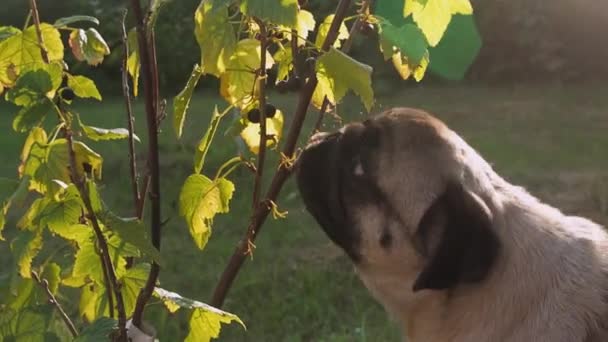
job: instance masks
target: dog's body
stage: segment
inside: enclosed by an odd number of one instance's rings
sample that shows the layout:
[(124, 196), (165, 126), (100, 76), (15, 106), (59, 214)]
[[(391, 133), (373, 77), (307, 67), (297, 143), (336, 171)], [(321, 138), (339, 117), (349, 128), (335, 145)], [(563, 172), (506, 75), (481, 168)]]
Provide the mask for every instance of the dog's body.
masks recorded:
[(334, 242), (344, 249), (354, 262), (358, 273), (369, 290), (402, 325), (409, 342), (513, 341), (582, 342), (608, 341), (608, 236), (600, 226), (584, 218), (563, 215), (559, 210), (542, 203), (521, 188), (510, 184), (498, 175), (470, 146), (438, 120), (422, 111), (397, 107), (360, 124), (352, 124), (331, 135), (318, 136), (303, 154), (298, 167), (298, 183), (306, 206)]

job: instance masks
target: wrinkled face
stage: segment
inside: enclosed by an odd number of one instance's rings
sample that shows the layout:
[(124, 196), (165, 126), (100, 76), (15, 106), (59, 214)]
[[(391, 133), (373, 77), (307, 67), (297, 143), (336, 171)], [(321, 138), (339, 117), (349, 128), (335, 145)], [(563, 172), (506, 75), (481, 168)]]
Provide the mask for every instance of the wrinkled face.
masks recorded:
[(487, 208), (480, 199), (462, 187), (458, 180), (463, 172), (462, 152), (452, 138), (454, 134), (439, 121), (420, 111), (398, 108), (380, 114), (361, 123), (349, 124), (337, 132), (317, 134), (299, 158), (297, 179), (300, 192), (306, 207), (332, 241), (344, 250), (352, 260), (368, 286), (379, 279), (390, 279), (415, 289), (447, 289), (461, 281), (476, 281), (483, 278), (494, 258), (498, 243), (489, 227), (491, 218)]

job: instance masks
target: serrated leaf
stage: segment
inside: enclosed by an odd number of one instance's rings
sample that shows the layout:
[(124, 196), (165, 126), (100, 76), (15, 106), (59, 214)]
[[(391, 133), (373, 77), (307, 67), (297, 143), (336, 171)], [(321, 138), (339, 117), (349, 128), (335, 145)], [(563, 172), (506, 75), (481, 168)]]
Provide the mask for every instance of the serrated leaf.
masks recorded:
[(47, 227), (52, 231), (64, 230), (78, 223), (81, 215), (82, 215), (82, 200), (74, 184), (70, 185), (61, 198), (49, 202), (42, 210), (38, 218), (41, 227)]
[(19, 207), (23, 204), (28, 193), (29, 177), (26, 177), (20, 181), (6, 179), (0, 178), (0, 197), (3, 201), (0, 201), (0, 241), (4, 241), (5, 239), (2, 234), (6, 221), (5, 215), (7, 215), (8, 211), (11, 206), (15, 206)]
[(399, 51), (392, 56), (392, 62), (395, 68), (399, 74), (403, 79), (407, 79), (412, 75), (416, 81), (420, 82), (424, 76), (426, 70), (429, 63), (428, 52), (417, 65), (414, 65), (409, 62), (407, 58), (403, 57)]
[(203, 175), (197, 174), (193, 174), (187, 178), (181, 190), (179, 206), (181, 216), (185, 218), (193, 238), (198, 248), (202, 250), (205, 246), (211, 233), (211, 225), (214, 217), (219, 213), (226, 213), (234, 188), (233, 183), (226, 179), (222, 178), (213, 181)]
[(295, 27), (297, 22), (298, 4), (297, 0), (243, 0), (241, 3), (241, 12), (249, 16), (255, 17), (263, 21), (268, 21), (274, 24), (290, 27)]
[(214, 136), (216, 132), (223, 114), (219, 113), (216, 106), (212, 115), (210, 123), (205, 134), (199, 143), (197, 149), (195, 150), (194, 165), (194, 169), (196, 173), (200, 173), (204, 165), (206, 155), (209, 149)]
[(82, 330), (79, 335), (74, 340), (74, 342), (92, 342), (105, 341), (110, 340), (110, 336), (114, 331), (118, 329), (118, 322), (114, 319), (106, 317), (100, 317), (93, 322)]
[(93, 237), (92, 227), (88, 226), (84, 224), (76, 224), (69, 226), (63, 225), (55, 226), (54, 228), (50, 228), (51, 232), (67, 240), (76, 242), (79, 245), (88, 242), (90, 242)]
[(39, 231), (39, 217), (42, 212), (51, 201), (50, 197), (43, 197), (41, 198), (37, 198), (30, 206), (26, 212), (19, 220), (17, 223), (18, 228), (33, 231)]
[(19, 275), (24, 278), (31, 278), (31, 263), (42, 247), (43, 242), (41, 233), (39, 232), (26, 231), (20, 231), (11, 243), (11, 247), (15, 260), (17, 260)]
[(31, 152), (33, 144), (45, 145), (48, 138), (46, 132), (42, 127), (36, 127), (31, 129), (22, 148), (20, 159), (20, 164), (18, 170), (19, 176), (21, 179), (24, 175), (26, 163), (30, 155), (30, 150)]
[(413, 19), (425, 35), (430, 46), (436, 46), (443, 36), (452, 18), (452, 14), (472, 14), (473, 10), (469, 0), (427, 0), (423, 1), (417, 0), (406, 0), (403, 12), (404, 17), (412, 16)]
[[(330, 14), (325, 18), (323, 22), (319, 25), (315, 42), (315, 44), (320, 50), (326, 38), (330, 28), (335, 16), (334, 14)], [(334, 48), (339, 48), (341, 45), (341, 40), (348, 39), (349, 35), (349, 32), (343, 21), (340, 25), (339, 30), (338, 36), (333, 45)]]
[[(229, 69), (220, 76), (220, 92), (227, 102), (242, 108), (257, 98), (259, 90), (255, 85), (256, 78), (255, 71), (260, 68), (261, 60), (261, 50), (260, 41), (253, 39), (243, 39), (237, 43), (236, 49), (234, 53), (230, 58), (228, 65)], [(266, 63), (265, 67), (268, 69), (272, 67), (274, 63), (273, 58), (267, 50), (266, 55)]]
[(80, 315), (90, 322), (92, 322), (101, 317), (109, 317), (109, 310), (107, 294), (104, 286), (97, 283), (93, 283), (82, 287), (79, 303), (79, 311)]
[(20, 32), (22, 31), (17, 28), (10, 26), (4, 26), (0, 27), (0, 42), (9, 38), (17, 34), (22, 33)]
[(191, 309), (192, 313), (189, 323), (190, 329), (188, 336), (186, 337), (186, 341), (209, 341), (213, 338), (218, 338), (222, 323), (228, 324), (234, 321), (239, 323), (245, 328), (244, 324), (238, 316), (221, 310), (201, 302), (183, 297), (177, 293), (165, 290), (157, 287), (154, 291), (154, 296), (160, 299), (172, 313), (176, 311), (180, 308)]
[(99, 218), (109, 230), (118, 235), (120, 239), (121, 239), (137, 248), (141, 252), (150, 257), (159, 264), (162, 264), (160, 253), (152, 244), (142, 221), (136, 218), (122, 218), (108, 211), (99, 214)]
[(54, 63), (50, 64), (38, 64), (32, 69), (25, 71), (20, 75), (15, 84), (6, 94), (6, 100), (12, 102), (19, 106), (29, 106), (45, 98), (50, 99), (54, 97), (56, 90), (61, 85), (63, 68), (59, 63)]
[(30, 307), (18, 310), (8, 309), (0, 311), (0, 340), (5, 341), (29, 342), (56, 341), (58, 340), (57, 336), (48, 331), (50, 325), (52, 321), (53, 313), (53, 307), (50, 305), (40, 305), (42, 306)]
[(57, 293), (59, 286), (61, 282), (61, 268), (58, 264), (51, 262), (45, 266), (41, 275), (40, 276), (41, 279), (45, 279), (48, 283), (48, 287), (51, 293), (55, 295)]
[(133, 96), (137, 97), (138, 93), (138, 82), (141, 68), (139, 52), (138, 39), (137, 32), (135, 28), (129, 30), (127, 43), (129, 54), (127, 61), (127, 70), (132, 79)]
[(110, 55), (110, 50), (107, 44), (103, 38), (95, 28), (90, 28), (86, 30), (80, 29), (73, 30), (70, 34), (68, 42), (73, 54), (78, 61), (85, 61), (90, 65), (95, 66), (101, 63), (106, 55)]
[[(42, 57), (35, 26), (31, 25), (25, 31), (14, 34), (8, 38), (0, 42), (0, 84), (9, 87), (13, 85), (18, 75), (23, 71), (27, 70), (37, 65), (45, 64)], [(59, 31), (51, 25), (46, 23), (40, 23), (40, 29), (49, 62), (54, 62), (63, 60), (64, 54), (64, 49)]]
[[(282, 137), (282, 132), (284, 121), (283, 112), (277, 108), (275, 115), (271, 118), (266, 118), (266, 135), (273, 138), (267, 140), (266, 145), (268, 147), (276, 146)], [(260, 123), (254, 123), (247, 121), (246, 127), (240, 132), (240, 135), (251, 152), (257, 155), (259, 151), (260, 143), (260, 131), (261, 127)]]
[[(72, 277), (74, 278), (87, 277), (92, 280), (97, 284), (103, 286), (104, 284), (104, 275), (100, 257), (95, 246), (95, 242), (91, 239), (79, 243), (79, 249), (75, 256), (75, 260), (72, 272)], [(115, 248), (109, 249), (110, 255), (116, 274), (124, 274), (126, 267), (126, 260), (117, 253)]]
[(140, 263), (126, 270), (126, 273), (118, 279), (122, 285), (122, 291), (125, 309), (127, 316), (130, 317), (133, 313), (140, 290), (145, 286), (150, 270), (150, 265), (148, 264)]
[(380, 39), (383, 40), (382, 45), (391, 45), (395, 47), (400, 51), (402, 55), (406, 57), (411, 64), (418, 65), (427, 52), (427, 44), (426, 39), (422, 31), (416, 26), (412, 24), (406, 24), (400, 27), (397, 27), (386, 21), (383, 21), (380, 26)]
[(203, 74), (211, 74), (218, 77), (225, 72), (231, 56), (233, 55), (236, 48), (236, 38), (234, 30), (228, 16), (228, 8), (223, 4), (216, 4), (211, 0), (202, 0), (195, 13), (195, 36), (201, 51), (201, 66)]
[[(128, 129), (122, 128), (115, 128), (109, 129), (86, 125), (82, 123), (79, 116), (77, 116), (78, 122), (83, 131), (88, 138), (94, 141), (106, 141), (113, 140), (128, 139), (129, 135)], [(133, 138), (135, 141), (140, 142), (139, 137), (134, 133)]]
[(25, 132), (32, 128), (39, 126), (43, 121), (47, 114), (53, 110), (53, 103), (49, 99), (43, 98), (38, 101), (33, 103), (26, 107), (23, 107), (17, 114), (12, 124), (13, 130), (20, 133)]
[(99, 20), (96, 18), (91, 16), (85, 15), (73, 15), (73, 16), (58, 18), (53, 25), (54, 26), (59, 28), (61, 27), (62, 28), (74, 23), (84, 21), (94, 23), (95, 25), (99, 25)]
[(174, 129), (178, 138), (180, 138), (182, 134), (183, 126), (185, 121), (186, 115), (191, 98), (194, 90), (202, 74), (202, 70), (198, 64), (196, 64), (183, 90), (175, 97), (173, 102), (174, 112)]
[(316, 64), (316, 68), (318, 84), (313, 95), (312, 103), (320, 109), (325, 95), (332, 105), (339, 102), (346, 94), (348, 90), (353, 90), (361, 99), (366, 109), (370, 111), (374, 101), (374, 96), (371, 84), (371, 78), (372, 68), (365, 64), (359, 62), (335, 48), (331, 48), (328, 52), (319, 57)]
[(101, 101), (102, 99), (101, 95), (98, 90), (93, 80), (81, 75), (74, 76), (68, 74), (68, 86), (74, 91), (75, 95), (81, 98), (92, 98)]
[(278, 63), (278, 67), (276, 79), (275, 84), (287, 78), (290, 72), (293, 68), (293, 61), (292, 50), (289, 48), (285, 48), (281, 46), (274, 55), (273, 58)]

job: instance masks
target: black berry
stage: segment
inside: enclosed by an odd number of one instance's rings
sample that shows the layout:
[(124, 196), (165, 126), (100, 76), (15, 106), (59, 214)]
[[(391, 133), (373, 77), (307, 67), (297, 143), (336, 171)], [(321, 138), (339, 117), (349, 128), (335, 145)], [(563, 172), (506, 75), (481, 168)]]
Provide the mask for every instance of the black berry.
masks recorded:
[(70, 88), (64, 88), (61, 92), (61, 96), (64, 100), (71, 101), (74, 99), (75, 95), (74, 91)]
[(260, 121), (261, 114), (259, 109), (255, 108), (251, 110), (250, 110), (247, 115), (248, 120), (253, 123), (259, 123)]
[(361, 25), (360, 24), (359, 30), (361, 33), (362, 34), (367, 36), (373, 33), (375, 29), (373, 24), (366, 22)]
[(276, 108), (274, 105), (270, 104), (266, 104), (265, 107), (265, 114), (267, 118), (272, 118), (275, 116), (276, 112)]

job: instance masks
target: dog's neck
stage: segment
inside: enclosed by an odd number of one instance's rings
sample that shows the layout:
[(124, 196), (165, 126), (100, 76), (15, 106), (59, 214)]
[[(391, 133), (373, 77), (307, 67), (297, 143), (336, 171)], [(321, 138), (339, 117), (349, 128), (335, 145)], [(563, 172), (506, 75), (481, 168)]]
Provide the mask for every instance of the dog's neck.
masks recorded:
[[(497, 232), (504, 243), (505, 248), (493, 270), (484, 281), (478, 284), (465, 285), (446, 291), (422, 291), (407, 297), (407, 303), (385, 304), (395, 315), (406, 332), (409, 342), (460, 341), (478, 340), (479, 336), (486, 336), (488, 341), (505, 340), (504, 336), (511, 336), (509, 341), (540, 341), (538, 336), (543, 336), (541, 341), (563, 341), (566, 335), (569, 341), (583, 341), (588, 331), (593, 329), (584, 315), (568, 308), (593, 307), (592, 303), (605, 300), (607, 294), (589, 287), (602, 281), (586, 281), (595, 277), (605, 277), (606, 273), (598, 273), (595, 263), (600, 260), (595, 253), (606, 253), (608, 245), (590, 248), (595, 241), (606, 241), (605, 234), (600, 227), (584, 219), (564, 216), (561, 212), (540, 202), (520, 188), (511, 186), (504, 182), (498, 182), (494, 198), (489, 199), (494, 214)], [(605, 313), (597, 312), (598, 317)]]

